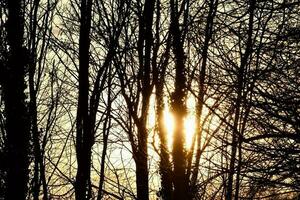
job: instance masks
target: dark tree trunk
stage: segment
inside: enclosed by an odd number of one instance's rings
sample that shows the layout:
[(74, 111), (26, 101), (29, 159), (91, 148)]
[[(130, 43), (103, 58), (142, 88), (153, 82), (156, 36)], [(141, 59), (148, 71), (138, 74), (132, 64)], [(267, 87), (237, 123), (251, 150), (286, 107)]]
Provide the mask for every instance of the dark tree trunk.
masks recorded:
[(151, 77), (151, 54), (153, 43), (152, 29), (155, 0), (146, 0), (144, 6), (143, 13), (139, 20), (139, 33), (138, 44), (139, 66), (139, 80), (142, 86), (142, 90), (140, 91), (142, 95), (141, 115), (136, 123), (138, 130), (138, 144), (137, 151), (135, 156), (136, 168), (136, 174), (137, 196), (139, 200), (149, 200), (149, 190), (148, 163), (148, 140), (147, 121), (149, 106), (150, 97), (152, 92)]
[(170, 1), (171, 11), (171, 25), (170, 29), (172, 37), (172, 42), (173, 52), (175, 56), (175, 90), (172, 95), (171, 99), (171, 103), (172, 111), (174, 116), (174, 120), (175, 128), (174, 126), (173, 145), (173, 153), (172, 151), (174, 166), (173, 177), (174, 191), (173, 196), (175, 200), (188, 199), (188, 181), (186, 175), (186, 155), (184, 147), (185, 140), (184, 125), (184, 121), (186, 114), (186, 101), (187, 93), (185, 71), (185, 56), (183, 46), (183, 40), (181, 32), (179, 26), (179, 17), (177, 11), (178, 10), (177, 6), (173, 0)]
[(213, 24), (215, 15), (217, 10), (218, 0), (210, 0), (209, 5), (209, 12), (207, 18), (205, 30), (205, 37), (202, 55), (202, 62), (200, 70), (199, 85), (199, 92), (197, 97), (196, 114), (196, 131), (197, 145), (195, 163), (194, 170), (192, 175), (191, 182), (192, 190), (196, 189), (194, 188), (196, 183), (199, 171), (199, 167), (201, 152), (201, 146), (202, 130), (202, 126), (200, 121), (204, 104), (205, 86), (206, 69), (207, 65), (208, 53), (209, 43), (212, 37), (213, 31)]
[(147, 136), (147, 130), (144, 128), (143, 130), (139, 130), (140, 137), (139, 144), (138, 152), (137, 153), (135, 163), (136, 161), (136, 176), (137, 194), (137, 199), (140, 200), (148, 200), (149, 198), (149, 190), (148, 165)]
[(161, 178), (161, 184), (162, 196), (164, 200), (171, 200), (172, 198), (172, 187), (171, 166), (170, 159), (167, 142), (167, 137), (166, 139), (167, 134), (164, 126), (163, 111), (164, 110), (163, 93), (162, 85), (161, 83), (157, 85), (156, 90), (157, 120), (157, 125), (158, 133), (160, 140), (160, 162), (159, 167)]
[(39, 200), (40, 187), (41, 183), (40, 178), (40, 166), (42, 163), (42, 158), (40, 146), (40, 140), (39, 142), (40, 135), (38, 130), (37, 117), (37, 109), (36, 98), (37, 92), (35, 88), (35, 83), (34, 79), (36, 67), (36, 57), (35, 59), (36, 51), (36, 39), (37, 19), (37, 15), (39, 4), (39, 0), (35, 0), (33, 3), (31, 12), (32, 14), (30, 17), (30, 41), (29, 48), (30, 54), (29, 77), (29, 94), (30, 98), (29, 107), (30, 123), (32, 136), (33, 148), (34, 161), (33, 184), (32, 188), (33, 194), (33, 200)]
[[(47, 183), (46, 184), (45, 170), (43, 156), (43, 151), (41, 148), (40, 140), (41, 138), (41, 133), (38, 129), (38, 125), (37, 116), (38, 116), (37, 109), (37, 89), (39, 82), (39, 77), (35, 77), (38, 64), (40, 64), (44, 58), (42, 52), (38, 58), (37, 56), (38, 52), (37, 51), (38, 42), (37, 41), (38, 35), (37, 31), (38, 21), (38, 10), (40, 6), (40, 0), (34, 0), (30, 12), (29, 39), (28, 47), (30, 52), (30, 61), (28, 73), (29, 77), (29, 94), (30, 98), (29, 107), (30, 122), (32, 138), (33, 145), (34, 165), (33, 185), (32, 187), (33, 195), (33, 199), (38, 200), (40, 195), (40, 191), (41, 183), (43, 186), (43, 199), (46, 200), (48, 199)], [(47, 27), (48, 23), (50, 9), (46, 11), (47, 20), (45, 24), (43, 24), (43, 27)], [(46, 43), (45, 37), (43, 36), (42, 51), (46, 52), (46, 48), (44, 48)]]
[(27, 50), (23, 46), (24, 24), (24, 19), (23, 12), (24, 2), (21, 0), (8, 1), (8, 14), (7, 31), (8, 43), (10, 47), (8, 62), (8, 66), (5, 70), (5, 79), (3, 87), (5, 106), (7, 141), (7, 161), (8, 163), (6, 200), (19, 200), (26, 199), (27, 193), (29, 158), (28, 160), (29, 148), (29, 142), (30, 134), (27, 117), (28, 119), (27, 107), (25, 101), (26, 97), (24, 91), (26, 87), (24, 79), (25, 77), (25, 69), (28, 64)]
[(81, 200), (90, 199), (91, 197), (90, 169), (91, 165), (91, 150), (93, 143), (93, 131), (91, 128), (89, 118), (89, 102), (88, 104), (89, 96), (89, 56), (90, 36), (91, 18), (92, 0), (82, 0), (81, 3), (80, 33), (79, 40), (79, 92), (77, 113), (76, 132), (77, 130), (76, 144), (77, 166), (78, 166), (77, 170), (75, 188), (75, 195), (77, 200)]
[(166, 68), (168, 64), (170, 55), (171, 41), (169, 36), (167, 40), (166, 51), (162, 57), (163, 61), (161, 64), (157, 65), (157, 56), (159, 48), (159, 33), (160, 26), (159, 28), (160, 18), (160, 1), (158, 0), (157, 3), (156, 35), (155, 37), (156, 41), (156, 45), (154, 46), (153, 55), (153, 76), (155, 88), (156, 106), (156, 130), (158, 134), (160, 141), (160, 155), (159, 153), (160, 159), (159, 168), (161, 180), (161, 195), (162, 199), (167, 200), (172, 200), (172, 194), (173, 190), (172, 185), (172, 170), (170, 160), (170, 153), (168, 149), (167, 138), (167, 133), (165, 128), (164, 115), (164, 110), (165, 106), (164, 101), (164, 87)]
[[(30, 101), (30, 107), (29, 107), (31, 122), (31, 129), (33, 142), (34, 160), (34, 167), (33, 188), (33, 198), (36, 200), (40, 199), (39, 198), (40, 189), (42, 176), (44, 173), (43, 159), (40, 144), (40, 133), (38, 129), (37, 120), (36, 96), (36, 92), (33, 85), (34, 85), (33, 75), (32, 75), (30, 71), (29, 75)], [(43, 197), (47, 199), (47, 196)]]
[(101, 159), (101, 166), (100, 173), (99, 186), (97, 198), (97, 200), (101, 200), (103, 197), (103, 189), (105, 178), (105, 161), (107, 150), (108, 142), (108, 138), (110, 130), (111, 124), (111, 108), (112, 100), (111, 96), (112, 90), (112, 80), (111, 69), (109, 69), (108, 76), (109, 76), (108, 81), (108, 90), (107, 105), (107, 109), (106, 116), (103, 127), (103, 145)]

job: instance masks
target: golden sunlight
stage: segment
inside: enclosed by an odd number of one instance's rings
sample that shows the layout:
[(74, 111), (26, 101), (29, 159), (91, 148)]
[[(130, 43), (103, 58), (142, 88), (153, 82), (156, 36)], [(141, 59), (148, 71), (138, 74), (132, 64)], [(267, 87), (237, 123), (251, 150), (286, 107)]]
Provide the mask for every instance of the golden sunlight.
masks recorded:
[[(193, 97), (192, 99), (191, 97), (187, 99), (187, 106), (188, 112), (185, 121), (185, 126), (184, 124), (185, 129), (185, 131), (184, 129), (186, 139), (185, 140), (186, 148), (190, 148), (192, 144), (193, 137), (195, 130), (195, 116), (193, 112), (190, 111), (193, 110), (193, 109), (195, 105), (195, 101)], [(168, 137), (168, 146), (171, 150), (172, 146), (173, 138), (174, 122), (174, 119), (172, 113), (169, 109), (170, 108), (166, 108), (164, 112), (164, 119), (165, 127), (167, 131)]]
[[(193, 141), (193, 137), (195, 132), (195, 115), (194, 111), (195, 107), (195, 99), (191, 97), (190, 96), (187, 100), (187, 115), (185, 119), (184, 129), (185, 135), (185, 145), (188, 150), (191, 146)], [(174, 122), (174, 119), (171, 111), (169, 107), (170, 106), (166, 106), (163, 113), (164, 117), (164, 124), (167, 134), (167, 139), (168, 147), (171, 151), (172, 148), (173, 140)], [(155, 97), (153, 94), (150, 99), (150, 106), (148, 118), (148, 126), (149, 130), (154, 130), (156, 118), (155, 113)], [(169, 105), (166, 99), (165, 101), (165, 105)]]

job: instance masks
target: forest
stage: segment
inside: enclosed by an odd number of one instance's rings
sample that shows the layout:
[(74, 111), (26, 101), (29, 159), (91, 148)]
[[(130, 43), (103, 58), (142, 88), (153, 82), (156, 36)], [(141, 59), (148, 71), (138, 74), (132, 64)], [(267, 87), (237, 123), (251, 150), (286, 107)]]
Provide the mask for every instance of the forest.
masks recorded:
[(173, 200), (300, 200), (300, 2), (296, 0), (0, 0), (0, 200), (11, 200)]

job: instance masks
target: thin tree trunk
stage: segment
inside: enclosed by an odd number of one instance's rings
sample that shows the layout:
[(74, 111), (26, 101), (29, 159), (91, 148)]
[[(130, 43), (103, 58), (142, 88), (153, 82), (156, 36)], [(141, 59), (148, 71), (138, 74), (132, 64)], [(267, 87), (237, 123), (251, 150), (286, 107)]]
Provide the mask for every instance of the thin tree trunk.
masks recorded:
[(6, 125), (7, 137), (7, 149), (8, 153), (7, 156), (8, 166), (7, 177), (6, 200), (25, 200), (27, 195), (27, 188), (29, 172), (28, 168), (29, 166), (29, 157), (28, 159), (29, 149), (30, 128), (28, 125), (29, 123), (27, 119), (28, 115), (25, 100), (25, 93), (24, 91), (26, 87), (24, 77), (25, 79), (25, 69), (28, 65), (27, 51), (23, 46), (24, 24), (24, 14), (23, 16), (24, 2), (21, 0), (16, 0), (12, 1), (8, 1), (8, 12), (7, 33), (8, 43), (10, 47), (8, 62), (8, 66), (5, 70), (5, 79), (3, 89), (5, 104)]
[[(37, 99), (37, 95), (41, 77), (40, 72), (44, 66), (42, 64), (45, 59), (48, 48), (49, 41), (45, 38), (49, 30), (50, 33), (51, 26), (50, 26), (52, 19), (53, 15), (51, 13), (55, 7), (51, 7), (50, 2), (47, 2), (47, 8), (42, 16), (45, 18), (41, 26), (46, 30), (43, 30), (42, 35), (37, 30), (39, 22), (38, 21), (39, 16), (40, 0), (34, 0), (30, 12), (29, 38), (28, 47), (30, 55), (29, 76), (29, 94), (30, 98), (29, 107), (30, 122), (32, 138), (33, 145), (34, 161), (34, 173), (32, 191), (33, 189), (33, 198), (38, 200), (40, 196), (40, 188), (42, 184), (43, 200), (48, 200), (48, 191), (46, 178), (45, 171), (45, 166), (43, 157), (44, 155), (44, 150), (46, 141), (42, 140), (41, 136), (42, 132), (38, 127)], [(41, 38), (41, 43), (39, 43), (39, 38)], [(39, 50), (36, 49), (39, 47)]]
[(33, 77), (31, 73), (29, 73), (30, 97), (30, 111), (31, 125), (31, 129), (33, 140), (34, 160), (34, 167), (33, 188), (33, 196), (34, 200), (38, 200), (39, 198), (40, 189), (41, 183), (41, 172), (40, 170), (44, 168), (40, 165), (43, 165), (43, 160), (41, 152), (40, 142), (39, 137), (40, 139), (40, 133), (38, 130), (37, 120), (36, 99), (36, 93), (34, 89), (33, 82)]
[(156, 45), (154, 46), (152, 63), (153, 67), (153, 76), (155, 88), (156, 106), (156, 128), (160, 141), (160, 159), (159, 168), (161, 179), (161, 195), (164, 200), (172, 200), (172, 190), (173, 192), (172, 183), (172, 172), (168, 147), (167, 140), (167, 133), (165, 127), (164, 117), (163, 115), (165, 105), (164, 102), (164, 92), (163, 87), (164, 89), (165, 76), (166, 68), (169, 61), (170, 47), (170, 37), (168, 37), (166, 47), (166, 51), (162, 57), (163, 61), (159, 66), (157, 60), (157, 56), (159, 48), (160, 38), (159, 39), (160, 29), (160, 11), (161, 9), (160, 4), (160, 0), (157, 0), (156, 28), (156, 33), (155, 37), (156, 41)]
[[(226, 200), (232, 200), (233, 198), (233, 179), (235, 172), (235, 165), (237, 148), (239, 143), (240, 143), (239, 139), (241, 139), (240, 134), (241, 134), (238, 129), (240, 118), (240, 112), (243, 95), (242, 92), (243, 92), (244, 80), (244, 74), (247, 63), (252, 51), (252, 41), (253, 25), (254, 13), (256, 1), (255, 0), (251, 1), (250, 0), (249, 15), (249, 25), (247, 36), (248, 36), (246, 46), (245, 52), (241, 59), (241, 63), (240, 67), (238, 71), (237, 84), (237, 96), (235, 108), (234, 121), (233, 128), (232, 145), (230, 159), (228, 178), (228, 182), (226, 188)], [(239, 191), (236, 191), (237, 195)], [(239, 180), (239, 176), (237, 179)], [(234, 197), (237, 198), (239, 197)]]
[[(37, 96), (37, 92), (35, 86), (36, 59), (36, 42), (37, 16), (39, 5), (40, 0), (35, 0), (33, 3), (32, 14), (30, 20), (30, 48), (29, 46), (30, 51), (31, 61), (29, 67), (29, 92), (30, 98), (29, 109), (29, 113), (31, 121), (30, 121), (32, 137), (33, 144), (34, 164), (33, 189), (33, 200), (39, 200), (40, 191), (42, 170), (44, 170), (43, 164), (43, 160), (41, 152), (40, 141), (40, 133), (38, 129), (37, 118), (37, 102), (36, 104)], [(43, 197), (46, 198), (48, 197)]]
[(40, 149), (39, 134), (37, 122), (37, 116), (36, 93), (34, 77), (36, 68), (36, 56), (35, 58), (36, 52), (36, 35), (37, 19), (37, 15), (39, 3), (39, 0), (35, 0), (33, 3), (33, 7), (31, 11), (30, 22), (30, 48), (29, 46), (30, 51), (31, 61), (29, 67), (29, 92), (30, 98), (29, 107), (30, 123), (33, 143), (34, 165), (33, 188), (33, 198), (34, 200), (38, 200), (39, 199), (40, 187), (41, 184), (40, 179), (40, 164), (42, 161)]
[(109, 70), (108, 75), (109, 76), (108, 81), (108, 88), (107, 107), (107, 111), (105, 121), (103, 127), (103, 146), (101, 158), (101, 163), (100, 176), (98, 193), (97, 200), (101, 200), (103, 196), (103, 189), (105, 177), (105, 160), (107, 151), (108, 139), (109, 134), (111, 125), (111, 115), (110, 117), (111, 111), (111, 106), (112, 102), (111, 95), (112, 90), (111, 89), (111, 83), (112, 79), (111, 70)]
[[(251, 107), (251, 102), (245, 110), (241, 127), (241, 129), (238, 140), (238, 162), (236, 175), (236, 179), (235, 186), (236, 188), (234, 198), (236, 200), (240, 199), (239, 198), (240, 179), (240, 175), (242, 167), (242, 149), (243, 137), (244, 133)], [(252, 97), (252, 93), (254, 85), (254, 81), (252, 84), (252, 85), (249, 90), (250, 94), (250, 100)]]
[(235, 189), (234, 200), (238, 200), (239, 199), (239, 195), (240, 181), (240, 176), (242, 160), (242, 143), (241, 138), (239, 138), (237, 147), (238, 153), (237, 168), (236, 172)]
[(161, 178), (161, 180), (162, 196), (164, 200), (170, 200), (172, 197), (172, 186), (171, 167), (170, 159), (167, 142), (167, 137), (166, 139), (167, 134), (165, 129), (165, 125), (163, 115), (164, 107), (163, 96), (164, 92), (163, 94), (162, 84), (160, 84), (156, 87), (156, 91), (157, 119), (157, 123), (158, 133), (160, 140), (160, 162), (159, 167)]
[(207, 65), (208, 53), (209, 43), (212, 37), (213, 31), (213, 21), (217, 10), (218, 0), (210, 0), (209, 7), (209, 13), (207, 19), (205, 31), (205, 38), (202, 56), (202, 64), (200, 70), (199, 87), (199, 91), (197, 99), (196, 114), (196, 123), (197, 143), (196, 158), (195, 163), (194, 170), (192, 175), (191, 182), (192, 189), (194, 189), (197, 179), (199, 171), (199, 167), (201, 152), (201, 143), (202, 133), (201, 118), (203, 107), (205, 91), (204, 85), (205, 83), (206, 69)]

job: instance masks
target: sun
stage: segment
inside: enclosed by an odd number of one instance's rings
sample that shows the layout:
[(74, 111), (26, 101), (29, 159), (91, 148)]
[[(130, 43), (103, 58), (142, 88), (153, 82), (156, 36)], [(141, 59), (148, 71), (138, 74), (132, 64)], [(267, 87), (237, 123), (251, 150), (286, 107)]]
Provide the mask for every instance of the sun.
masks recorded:
[[(187, 149), (190, 149), (191, 145), (192, 145), (195, 131), (195, 99), (191, 97), (190, 96), (187, 100), (187, 114), (184, 123), (185, 141), (185, 145)], [(167, 136), (166, 137), (169, 150), (173, 149), (172, 148), (173, 140), (174, 122), (174, 118), (169, 106), (166, 106), (163, 113), (164, 125), (164, 127), (166, 131)], [(154, 130), (154, 129), (156, 122), (155, 105), (155, 97), (151, 95), (150, 101), (150, 105), (154, 105), (149, 108), (148, 123), (148, 128)], [(168, 105), (167, 100), (165, 100), (165, 105)]]
[[(184, 122), (185, 141), (186, 147), (188, 150), (191, 146), (193, 141), (193, 137), (195, 132), (195, 116), (194, 112), (192, 112), (193, 109), (195, 104), (193, 98), (188, 98), (187, 102), (187, 106), (188, 112)], [(164, 113), (164, 122), (167, 134), (168, 144), (169, 149), (172, 149), (173, 138), (174, 124), (174, 118), (169, 108), (165, 108)]]

